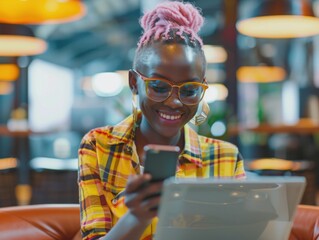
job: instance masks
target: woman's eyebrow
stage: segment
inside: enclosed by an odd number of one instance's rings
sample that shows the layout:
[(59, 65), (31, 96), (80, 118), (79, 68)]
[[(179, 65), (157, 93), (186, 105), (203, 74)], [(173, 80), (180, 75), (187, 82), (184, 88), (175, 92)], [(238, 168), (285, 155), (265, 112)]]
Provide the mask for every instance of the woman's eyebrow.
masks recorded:
[[(167, 80), (172, 81), (172, 80), (160, 74), (155, 72), (156, 73), (153, 73), (151, 74), (152, 78), (155, 77), (159, 77), (159, 78)], [(196, 82), (201, 80), (197, 77), (194, 77), (194, 78), (186, 80), (181, 81), (183, 82)]]
[(151, 73), (152, 78), (153, 77), (157, 77), (162, 78), (167, 80), (171, 80), (170, 79), (160, 74), (155, 72), (156, 73)]

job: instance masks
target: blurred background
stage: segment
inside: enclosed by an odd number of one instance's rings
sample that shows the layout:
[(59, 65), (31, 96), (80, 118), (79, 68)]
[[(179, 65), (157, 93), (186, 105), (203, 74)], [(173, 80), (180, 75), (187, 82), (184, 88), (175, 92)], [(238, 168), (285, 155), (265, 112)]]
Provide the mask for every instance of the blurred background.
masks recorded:
[[(143, 12), (155, 6), (161, 0), (2, 0), (0, 4), (0, 206), (42, 203), (78, 202), (77, 183), (77, 151), (82, 137), (89, 129), (119, 122), (131, 113), (131, 94), (128, 85), (128, 71), (131, 67), (137, 43), (142, 31), (138, 21)], [(195, 128), (200, 134), (232, 142), (238, 146), (246, 162), (246, 169), (261, 175), (304, 175), (309, 182), (302, 202), (317, 205), (316, 195), (318, 183), (317, 158), (319, 151), (319, 46), (318, 29), (319, 0), (213, 0), (192, 0), (201, 10), (206, 20), (200, 34), (205, 45), (204, 50), (208, 61), (206, 78), (210, 86), (205, 97), (211, 108), (207, 123)], [(244, 20), (257, 16), (292, 15), (299, 18), (284, 20), (283, 24), (271, 20), (264, 25), (259, 21), (256, 26), (242, 24)], [(305, 16), (306, 27), (302, 25)], [(271, 27), (283, 27), (278, 30)]]

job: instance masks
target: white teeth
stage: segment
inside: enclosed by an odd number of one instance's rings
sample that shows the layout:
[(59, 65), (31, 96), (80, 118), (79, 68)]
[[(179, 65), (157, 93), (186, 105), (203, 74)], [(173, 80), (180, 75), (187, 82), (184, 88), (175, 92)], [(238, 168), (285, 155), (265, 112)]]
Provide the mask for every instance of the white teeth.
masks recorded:
[(169, 115), (159, 112), (161, 113), (159, 113), (162, 118), (169, 120), (175, 120), (181, 118), (181, 115)]

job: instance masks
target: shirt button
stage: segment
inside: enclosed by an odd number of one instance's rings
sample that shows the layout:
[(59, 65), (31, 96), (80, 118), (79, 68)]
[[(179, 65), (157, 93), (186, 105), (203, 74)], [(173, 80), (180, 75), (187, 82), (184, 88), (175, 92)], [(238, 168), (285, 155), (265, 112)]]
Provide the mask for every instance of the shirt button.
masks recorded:
[(131, 147), (127, 145), (126, 147), (125, 145), (124, 151), (125, 153), (130, 154), (133, 152), (132, 148)]
[(117, 203), (117, 199), (113, 199), (112, 202), (112, 204), (116, 204)]

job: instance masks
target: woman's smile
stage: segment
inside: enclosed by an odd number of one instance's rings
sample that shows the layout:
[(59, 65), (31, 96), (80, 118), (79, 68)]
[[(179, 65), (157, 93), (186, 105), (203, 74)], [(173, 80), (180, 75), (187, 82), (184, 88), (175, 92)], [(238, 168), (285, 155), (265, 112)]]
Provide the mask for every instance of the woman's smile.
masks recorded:
[(167, 113), (159, 111), (158, 112), (161, 118), (166, 119), (164, 120), (174, 121), (179, 120), (182, 116), (182, 114), (178, 113)]

